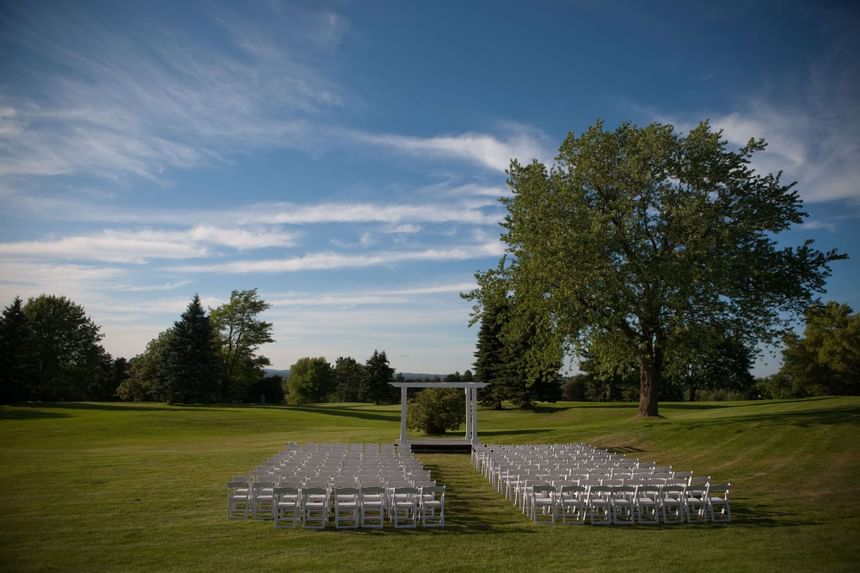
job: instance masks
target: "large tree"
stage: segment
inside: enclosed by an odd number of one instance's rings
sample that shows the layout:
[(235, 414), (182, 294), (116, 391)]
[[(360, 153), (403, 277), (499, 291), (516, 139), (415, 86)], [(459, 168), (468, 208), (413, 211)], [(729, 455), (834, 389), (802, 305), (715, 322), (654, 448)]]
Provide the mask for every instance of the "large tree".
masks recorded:
[(289, 404), (319, 403), (327, 401), (334, 389), (335, 381), (334, 370), (324, 357), (302, 357), (290, 367), (290, 375), (286, 384), (286, 396)]
[(228, 401), (237, 401), (243, 399), (248, 387), (260, 381), (264, 375), (264, 367), (270, 364), (269, 358), (257, 354), (259, 347), (274, 340), (272, 336), (272, 324), (256, 317), (271, 306), (260, 298), (255, 289), (241, 291), (233, 290), (229, 302), (211, 310), (210, 315), (213, 330), (217, 333), (222, 363), (222, 398)]
[(167, 339), (160, 365), (160, 380), (165, 384), (159, 396), (169, 402), (180, 403), (204, 403), (217, 401), (220, 396), (219, 384), (221, 373), (220, 357), (210, 321), (200, 302), (199, 296), (195, 295), (178, 322), (174, 323), (171, 336)]
[(20, 297), (15, 297), (12, 303), (3, 309), (0, 319), (0, 403), (10, 403), (26, 400), (30, 394), (30, 389), (37, 378), (37, 362), (31, 329), (24, 313), (23, 302)]
[[(805, 217), (794, 184), (782, 184), (779, 174), (760, 174), (750, 166), (754, 154), (765, 149), (765, 141), (752, 139), (737, 151), (730, 149), (720, 133), (704, 122), (683, 136), (670, 125), (652, 124), (642, 128), (626, 123), (608, 132), (600, 121), (578, 137), (571, 132), (562, 145), (555, 164), (549, 168), (537, 161), (524, 165), (512, 160), (508, 176), (513, 197), (503, 199), (508, 210), (504, 225), (508, 254), (502, 274), (515, 298), (515, 320), (521, 323), (537, 320), (540, 333), (564, 342), (568, 350), (587, 348), (593, 338), (619, 334), (638, 362), (640, 385), (639, 413), (643, 416), (658, 416), (658, 395), (668, 348), (678, 334), (697, 326), (732, 332), (750, 349), (756, 341), (771, 341), (787, 328), (787, 320), (806, 309), (823, 289), (831, 261), (844, 257), (835, 251), (820, 252), (808, 241), (797, 247), (779, 247), (775, 237)], [(529, 362), (538, 366), (557, 359), (553, 345), (537, 345), (529, 351)], [(474, 294), (480, 312), (481, 293)]]
[(351, 357), (338, 357), (336, 361), (334, 369), (335, 379), (335, 396), (338, 401), (347, 402), (352, 402), (359, 401), (364, 377), (364, 366)]
[(167, 401), (168, 395), (166, 383), (162, 366), (165, 362), (165, 353), (173, 333), (172, 328), (161, 332), (156, 338), (148, 342), (145, 351), (131, 359), (128, 366), (128, 375), (117, 389), (117, 395), (121, 400), (132, 401)]
[(87, 315), (83, 307), (62, 296), (42, 295), (28, 300), (23, 309), (30, 330), (32, 347), (35, 355), (36, 376), (30, 388), (30, 397), (39, 400), (75, 400), (86, 399), (89, 382), (103, 364), (104, 352), (100, 344), (101, 337), (100, 328)]
[(374, 350), (373, 355), (366, 361), (363, 371), (362, 389), (360, 395), (361, 401), (369, 401), (379, 404), (392, 402), (396, 400), (397, 391), (394, 387), (390, 385), (394, 378), (395, 370), (390, 367), (385, 351)]

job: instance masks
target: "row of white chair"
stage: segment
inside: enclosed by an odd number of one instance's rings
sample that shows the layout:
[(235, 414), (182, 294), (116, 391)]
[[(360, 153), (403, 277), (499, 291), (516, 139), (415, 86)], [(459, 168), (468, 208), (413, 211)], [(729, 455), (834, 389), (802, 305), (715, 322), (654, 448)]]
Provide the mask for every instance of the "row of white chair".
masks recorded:
[(370, 486), (358, 488), (335, 488), (280, 486), (273, 483), (260, 481), (251, 483), (245, 480), (228, 481), (228, 517), (232, 519), (242, 519), (252, 516), (258, 519), (272, 520), (276, 528), (297, 527), (323, 530), (331, 520), (335, 528), (383, 528), (386, 518), (396, 528), (433, 527), (445, 527), (445, 500), (446, 490), (445, 486), (395, 487)]
[(529, 493), (528, 514), (535, 523), (554, 524), (560, 519), (563, 525), (579, 524), (608, 525), (703, 523), (710, 521), (716, 523), (727, 523), (731, 521), (731, 510), (729, 498), (731, 484), (709, 484), (700, 489), (689, 489), (683, 485), (654, 486), (650, 485), (634, 486), (592, 486), (566, 485), (557, 490), (554, 486), (543, 484), (534, 486)]

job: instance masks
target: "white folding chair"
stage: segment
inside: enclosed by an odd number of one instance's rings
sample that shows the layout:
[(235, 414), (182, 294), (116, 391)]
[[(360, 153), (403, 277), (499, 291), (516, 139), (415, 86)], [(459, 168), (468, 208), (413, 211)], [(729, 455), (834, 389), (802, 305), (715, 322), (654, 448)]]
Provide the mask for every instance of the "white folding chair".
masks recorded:
[(586, 488), (578, 485), (563, 485), (559, 497), (559, 506), (561, 513), (561, 521), (562, 525), (574, 524), (575, 525), (581, 525), (585, 523), (586, 505)]
[(660, 502), (660, 486), (653, 484), (645, 484), (637, 487), (635, 498), (635, 512), (637, 522), (641, 524), (659, 524), (660, 518), (659, 506)]
[(298, 527), (302, 520), (301, 500), (298, 488), (289, 486), (281, 486), (273, 488), (274, 517), (274, 528)]
[(586, 512), (589, 520), (592, 525), (610, 525), (612, 522), (612, 501), (611, 499), (612, 487), (596, 485), (589, 488), (586, 506)]
[(731, 522), (731, 513), (729, 497), (731, 485), (729, 482), (724, 484), (715, 484), (709, 486), (707, 501), (707, 510), (711, 520), (716, 523), (726, 523)]
[(708, 519), (708, 514), (709, 494), (710, 484), (706, 484), (703, 488), (699, 487), (693, 488), (687, 488), (686, 506), (688, 523), (705, 523)]
[(556, 491), (554, 486), (546, 484), (539, 484), (532, 487), (530, 493), (529, 507), (531, 519), (537, 524), (554, 525), (556, 520)]
[(380, 486), (369, 486), (360, 488), (360, 503), (361, 505), (360, 518), (361, 527), (374, 528), (380, 528), (384, 527), (385, 513), (385, 489)]
[(328, 502), (328, 493), (326, 489), (318, 487), (304, 487), (301, 489), (302, 501), (302, 524), (304, 528), (313, 529), (324, 529), (327, 525), (329, 509)]
[(612, 486), (611, 495), (611, 503), (612, 523), (618, 525), (633, 525), (635, 522), (635, 494), (636, 488), (632, 486)]
[(392, 493), (390, 509), (390, 516), (395, 528), (417, 528), (418, 516), (419, 492), (417, 488), (411, 487), (395, 487)]
[(252, 485), (251, 489), (252, 505), (252, 512), (253, 518), (258, 519), (269, 520), (274, 518), (274, 501), (273, 490), (276, 484), (272, 481), (255, 481)]
[(682, 485), (666, 485), (661, 489), (660, 504), (660, 508), (664, 524), (672, 524), (683, 523), (687, 517), (687, 503), (686, 486)]
[(360, 521), (360, 511), (359, 490), (352, 487), (335, 488), (333, 496), (334, 502), (334, 520), (335, 528), (358, 528)]
[(246, 519), (249, 515), (251, 510), (250, 486), (247, 480), (240, 480), (236, 479), (227, 483), (227, 499), (228, 503), (227, 512), (229, 519)]
[(445, 517), (445, 500), (446, 490), (445, 486), (434, 485), (420, 488), (420, 498), (419, 511), (421, 524), (425, 527), (444, 527)]

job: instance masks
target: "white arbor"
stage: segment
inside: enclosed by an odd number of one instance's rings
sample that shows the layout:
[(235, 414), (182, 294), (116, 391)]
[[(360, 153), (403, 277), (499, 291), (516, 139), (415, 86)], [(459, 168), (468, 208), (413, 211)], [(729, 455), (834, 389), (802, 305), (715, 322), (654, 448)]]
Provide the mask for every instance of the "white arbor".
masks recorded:
[(401, 420), (400, 441), (401, 445), (408, 443), (407, 430), (407, 411), (408, 407), (407, 392), (409, 388), (460, 388), (464, 389), (465, 397), (466, 428), (464, 440), (473, 446), (479, 444), (477, 428), (477, 389), (487, 387), (488, 383), (476, 382), (393, 382), (392, 385), (401, 389)]

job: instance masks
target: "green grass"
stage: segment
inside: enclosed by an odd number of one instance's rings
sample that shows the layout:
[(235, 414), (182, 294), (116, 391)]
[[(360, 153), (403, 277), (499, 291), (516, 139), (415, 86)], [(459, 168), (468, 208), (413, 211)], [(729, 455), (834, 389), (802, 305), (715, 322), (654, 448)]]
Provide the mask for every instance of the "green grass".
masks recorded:
[(70, 404), (0, 407), (0, 570), (9, 571), (408, 571), (634, 571), (645, 570), (810, 571), (854, 571), (860, 558), (860, 398), (825, 398), (803, 400), (727, 403), (661, 404), (662, 419), (636, 420), (634, 404), (557, 404), (536, 412), (480, 410), (479, 429), (483, 442), (542, 443), (582, 441), (734, 483), (732, 525), (613, 528), (535, 526), (493, 491), (469, 465), (467, 455), (424, 455), (421, 459), (449, 489), (447, 527), (443, 530), (326, 531), (278, 530), (263, 522), (226, 520), (224, 482), (278, 452), (287, 441), (392, 441), (399, 432), (399, 407), (340, 404), (310, 407), (173, 407), (157, 404)]

